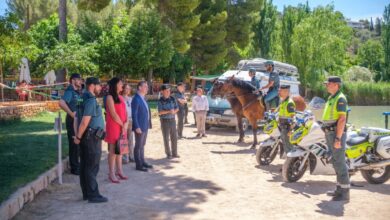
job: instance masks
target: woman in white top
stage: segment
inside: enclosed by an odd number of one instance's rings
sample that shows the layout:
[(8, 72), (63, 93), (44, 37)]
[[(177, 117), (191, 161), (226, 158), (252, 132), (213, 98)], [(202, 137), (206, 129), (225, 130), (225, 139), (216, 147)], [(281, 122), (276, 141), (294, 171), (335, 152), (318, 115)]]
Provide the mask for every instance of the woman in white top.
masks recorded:
[(192, 108), (194, 113), (195, 111), (195, 116), (198, 133), (195, 137), (206, 137), (205, 131), (205, 127), (207, 111), (209, 110), (209, 104), (207, 98), (203, 93), (203, 89), (202, 87), (198, 87), (196, 91), (196, 96), (193, 97), (192, 102)]
[(135, 162), (134, 161), (134, 159), (133, 150), (134, 152), (133, 135), (134, 135), (132, 129), (132, 117), (131, 106), (132, 98), (131, 93), (132, 95), (132, 89), (130, 85), (128, 84), (124, 84), (123, 86), (122, 95), (124, 99), (126, 107), (126, 109), (128, 117), (128, 122), (129, 122), (127, 134), (129, 146), (129, 154), (127, 155), (123, 155), (123, 163)]

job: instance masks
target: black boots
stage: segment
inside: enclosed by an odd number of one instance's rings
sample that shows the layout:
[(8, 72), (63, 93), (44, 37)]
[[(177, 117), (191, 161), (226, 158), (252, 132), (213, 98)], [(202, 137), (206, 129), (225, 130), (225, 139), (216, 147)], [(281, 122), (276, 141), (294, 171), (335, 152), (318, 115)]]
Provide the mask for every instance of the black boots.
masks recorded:
[(336, 188), (337, 189), (333, 191), (329, 191), (326, 193), (329, 197), (330, 196), (334, 197), (341, 193), (341, 186), (337, 185)]
[(349, 201), (350, 199), (350, 189), (348, 188), (340, 188), (340, 193), (339, 193), (332, 198), (332, 201)]

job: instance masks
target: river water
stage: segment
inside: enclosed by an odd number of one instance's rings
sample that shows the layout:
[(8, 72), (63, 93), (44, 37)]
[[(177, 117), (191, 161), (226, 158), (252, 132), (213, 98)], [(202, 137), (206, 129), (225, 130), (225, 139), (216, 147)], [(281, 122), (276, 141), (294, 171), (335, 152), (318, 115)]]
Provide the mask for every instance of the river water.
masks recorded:
[[(348, 116), (348, 122), (352, 124), (357, 128), (366, 127), (377, 127), (384, 128), (385, 126), (385, 117), (382, 112), (390, 112), (390, 106), (349, 106), (351, 109)], [(323, 109), (319, 110), (314, 110), (313, 112), (316, 118), (316, 120), (321, 120), (323, 111)], [(389, 117), (389, 129), (390, 127), (390, 115)]]
[[(385, 124), (385, 117), (382, 112), (390, 112), (390, 106), (350, 106), (351, 110), (350, 114), (349, 112), (349, 117), (348, 122), (353, 124), (356, 128), (365, 127), (379, 127), (384, 128)], [(390, 115), (389, 117), (389, 127), (390, 125)]]

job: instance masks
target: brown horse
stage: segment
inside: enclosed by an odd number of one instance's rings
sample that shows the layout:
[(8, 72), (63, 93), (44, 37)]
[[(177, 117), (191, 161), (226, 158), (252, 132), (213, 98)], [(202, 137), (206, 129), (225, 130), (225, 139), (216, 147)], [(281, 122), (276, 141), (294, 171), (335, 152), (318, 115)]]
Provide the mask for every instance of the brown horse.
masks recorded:
[[(224, 82), (222, 86), (220, 86), (220, 92), (225, 94), (229, 94), (233, 93), (237, 98), (240, 102), (242, 106), (243, 114), (248, 120), (252, 127), (253, 131), (254, 140), (251, 148), (255, 148), (257, 141), (257, 121), (264, 118), (264, 112), (266, 111), (265, 107), (262, 103), (262, 101), (258, 101), (258, 95), (254, 94), (255, 88), (250, 84), (242, 80), (238, 79), (233, 76)], [(304, 111), (306, 107), (304, 100), (301, 96), (293, 96), (293, 101), (295, 102), (297, 111)]]
[(242, 106), (240, 102), (236, 96), (232, 93), (231, 94), (227, 94), (222, 92), (221, 87), (223, 86), (223, 82), (216, 80), (213, 83), (213, 89), (212, 87), (211, 97), (214, 98), (218, 96), (221, 97), (225, 97), (230, 104), (233, 112), (236, 116), (238, 125), (239, 135), (238, 143), (240, 143), (244, 141), (244, 137), (245, 135), (243, 127), (243, 118), (244, 116)]

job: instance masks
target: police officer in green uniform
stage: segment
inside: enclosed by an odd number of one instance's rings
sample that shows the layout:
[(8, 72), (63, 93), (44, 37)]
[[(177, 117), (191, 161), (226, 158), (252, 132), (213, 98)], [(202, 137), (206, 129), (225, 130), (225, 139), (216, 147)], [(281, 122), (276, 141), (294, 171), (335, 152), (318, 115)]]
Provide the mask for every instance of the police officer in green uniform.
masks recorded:
[[(171, 96), (170, 86), (163, 84), (160, 89), (162, 95), (158, 102), (158, 112), (160, 117), (161, 127), (166, 155), (169, 160), (173, 157), (179, 158), (177, 151), (177, 135), (176, 122), (175, 118), (176, 114), (179, 110), (179, 108), (175, 98)], [(169, 139), (171, 142), (171, 148), (169, 145)]]
[(279, 106), (279, 128), (281, 132), (281, 138), (283, 143), (284, 151), (286, 154), (293, 149), (293, 147), (289, 141), (289, 137), (296, 109), (294, 101), (290, 98), (290, 85), (281, 85), (279, 91), (279, 95), (281, 99), (282, 102)]
[(345, 132), (347, 108), (347, 100), (344, 94), (340, 90), (342, 81), (341, 81), (340, 77), (334, 76), (330, 76), (325, 83), (327, 90), (330, 94), (323, 113), (323, 130), (325, 131), (326, 141), (331, 153), (331, 160), (337, 176), (337, 181), (336, 190), (332, 192), (328, 192), (328, 195), (333, 196), (332, 201), (349, 201), (350, 180), (345, 158), (346, 136)]
[(251, 85), (252, 85), (257, 89), (255, 90), (259, 90), (260, 88), (260, 82), (258, 78), (256, 76), (256, 69), (252, 68), (250, 68), (248, 73), (251, 78)]
[(83, 195), (83, 199), (93, 203), (107, 202), (109, 200), (101, 195), (100, 195), (96, 178), (99, 169), (101, 154), (102, 141), (105, 135), (103, 115), (101, 106), (97, 103), (96, 96), (100, 94), (101, 88), (99, 79), (95, 77), (89, 77), (86, 81), (86, 90), (82, 95), (82, 100), (79, 104), (77, 114), (76, 112), (75, 125), (76, 135), (74, 139), (75, 144), (80, 144), (80, 183)]
[(69, 80), (70, 84), (66, 89), (64, 94), (59, 102), (59, 106), (67, 113), (66, 118), (66, 125), (67, 133), (69, 148), (69, 158), (70, 170), (72, 174), (79, 175), (79, 170), (80, 166), (79, 159), (79, 150), (80, 152), (79, 146), (74, 143), (73, 138), (75, 134), (73, 125), (74, 123), (74, 119), (77, 108), (77, 103), (80, 96), (81, 87), (82, 82), (80, 74), (75, 73), (71, 75)]
[(176, 102), (177, 100), (179, 111), (178, 109), (177, 116), (178, 120), (177, 124), (178, 138), (180, 139), (184, 138), (183, 133), (184, 122), (185, 116), (185, 108), (187, 105), (187, 101), (184, 93), (185, 89), (185, 84), (183, 83), (178, 83), (177, 86), (177, 91), (175, 94)]
[(265, 66), (267, 70), (266, 72), (267, 74), (268, 72), (269, 76), (268, 84), (260, 89), (261, 90), (268, 89), (268, 91), (265, 97), (264, 96), (264, 101), (266, 105), (267, 110), (270, 110), (272, 106), (272, 102), (275, 102), (277, 108), (279, 105), (279, 101), (278, 92), (280, 84), (280, 80), (279, 73), (275, 71), (274, 70), (274, 62), (271, 60), (269, 60), (265, 62)]

